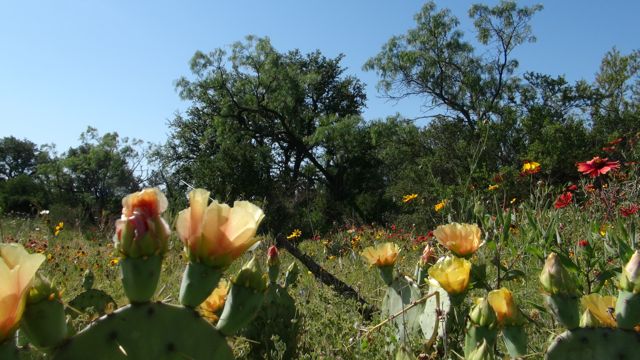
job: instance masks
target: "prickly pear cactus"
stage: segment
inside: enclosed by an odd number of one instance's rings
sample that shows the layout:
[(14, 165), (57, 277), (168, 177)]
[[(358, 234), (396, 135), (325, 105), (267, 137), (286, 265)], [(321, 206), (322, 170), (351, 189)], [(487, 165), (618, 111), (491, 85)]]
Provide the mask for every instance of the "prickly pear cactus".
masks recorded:
[(419, 323), (424, 336), (427, 340), (434, 341), (436, 336), (438, 337), (444, 337), (446, 329), (445, 330), (446, 318), (451, 308), (451, 304), (448, 293), (440, 287), (434, 284), (429, 284), (429, 292), (435, 292), (439, 295), (431, 297), (425, 301), (423, 311), (419, 316)]
[(420, 299), (421, 295), (419, 288), (415, 284), (402, 277), (396, 277), (388, 287), (383, 302), (380, 315), (384, 318), (388, 318), (400, 313), (402, 315), (394, 317), (393, 322), (396, 329), (397, 337), (399, 341), (403, 340), (409, 334), (416, 332), (420, 327), (419, 318), (423, 310), (422, 303), (404, 312), (401, 312), (412, 303)]
[(640, 345), (640, 334), (634, 331), (606, 328), (580, 328), (567, 331), (557, 337), (549, 347), (546, 354), (545, 359), (552, 360), (589, 360), (612, 359), (622, 359), (627, 360), (640, 359), (640, 351), (637, 350)]
[(78, 295), (68, 303), (66, 310), (67, 315), (74, 318), (82, 313), (86, 313), (92, 310), (92, 312), (100, 316), (101, 316), (118, 307), (116, 303), (112, 297), (104, 291), (97, 289), (88, 289)]
[(90, 358), (97, 360), (126, 359), (234, 359), (231, 350), (220, 332), (199, 316), (197, 312), (188, 308), (159, 303), (134, 304), (123, 307), (95, 322), (62, 345), (53, 355), (53, 359), (70, 360), (87, 358), (90, 353)]

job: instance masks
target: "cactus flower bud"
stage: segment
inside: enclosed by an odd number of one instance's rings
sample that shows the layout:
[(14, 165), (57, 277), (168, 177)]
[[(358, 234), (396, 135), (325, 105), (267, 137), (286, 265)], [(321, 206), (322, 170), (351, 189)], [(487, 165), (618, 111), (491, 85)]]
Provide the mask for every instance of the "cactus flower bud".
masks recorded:
[(280, 263), (277, 246), (273, 245), (268, 248), (267, 253), (267, 260), (269, 279), (271, 283), (276, 283), (279, 272)]
[(180, 212), (176, 222), (176, 229), (191, 262), (203, 263), (208, 266), (224, 269), (240, 256), (256, 242), (255, 235), (258, 227), (264, 216), (263, 210), (248, 201), (236, 201), (233, 207), (214, 201), (208, 205), (210, 192), (202, 189), (195, 189), (189, 193), (190, 207)]
[(32, 281), (38, 269), (45, 259), (45, 256), (41, 254), (29, 254), (22, 245), (16, 244), (0, 244), (0, 277), (1, 281), (0, 290), (0, 344), (9, 339), (17, 328), (24, 312), (26, 301)]
[(451, 295), (463, 293), (467, 288), (469, 283), (472, 264), (468, 260), (450, 256), (438, 260), (438, 262), (429, 268), (428, 272), (431, 277), (439, 283), (441, 287)]
[(624, 268), (620, 276), (620, 284), (619, 282), (620, 289), (630, 292), (635, 293), (640, 293), (640, 252), (636, 250)]
[(556, 253), (551, 253), (547, 258), (543, 269), (539, 278), (544, 290), (551, 295), (561, 294), (570, 295), (576, 295), (578, 292), (575, 280), (571, 276), (568, 272), (562, 265)]
[(473, 306), (469, 314), (469, 319), (475, 326), (494, 327), (497, 323), (497, 317), (495, 312), (487, 299), (483, 298), (477, 298), (475, 307)]
[(438, 242), (458, 256), (463, 257), (471, 256), (482, 245), (480, 228), (475, 224), (467, 224), (452, 223), (445, 225), (441, 225), (436, 228), (433, 233)]
[(495, 355), (493, 352), (492, 347), (488, 344), (486, 340), (483, 340), (481, 344), (472, 351), (466, 358), (470, 360), (492, 360), (496, 359)]
[(507, 288), (501, 288), (501, 289), (490, 291), (487, 297), (488, 301), (495, 312), (497, 317), (497, 320), (500, 326), (518, 326), (523, 325), (525, 321), (524, 317), (519, 308), (515, 304), (512, 293)]
[(115, 247), (123, 256), (135, 258), (164, 254), (167, 250), (170, 231), (169, 227), (160, 214), (166, 210), (168, 203), (166, 197), (156, 188), (149, 188), (138, 192), (130, 194), (123, 198), (122, 203), (123, 206), (121, 218), (116, 221), (116, 232), (114, 236)]
[(425, 266), (433, 265), (436, 261), (435, 253), (435, 249), (429, 244), (427, 244), (423, 250), (422, 254), (419, 261), (419, 265), (422, 267), (427, 267)]

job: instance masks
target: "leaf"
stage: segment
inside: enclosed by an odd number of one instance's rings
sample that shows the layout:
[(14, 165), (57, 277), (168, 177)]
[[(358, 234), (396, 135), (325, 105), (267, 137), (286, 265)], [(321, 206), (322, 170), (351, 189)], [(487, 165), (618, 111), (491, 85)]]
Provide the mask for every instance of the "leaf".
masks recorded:
[(503, 281), (509, 281), (514, 280), (518, 278), (525, 278), (526, 274), (523, 271), (515, 269), (510, 269), (512, 270), (507, 271), (502, 278)]

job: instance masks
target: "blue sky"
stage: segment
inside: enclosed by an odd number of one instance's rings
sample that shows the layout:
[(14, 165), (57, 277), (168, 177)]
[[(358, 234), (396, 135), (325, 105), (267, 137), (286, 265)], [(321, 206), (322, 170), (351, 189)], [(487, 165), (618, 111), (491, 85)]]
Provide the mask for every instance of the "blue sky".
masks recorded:
[[(97, 127), (100, 133), (116, 131), (121, 135), (158, 143), (165, 140), (169, 132), (166, 122), (178, 111), (184, 110), (189, 104), (179, 100), (173, 82), (182, 75), (189, 75), (188, 61), (196, 50), (206, 51), (226, 46), (251, 34), (269, 37), (279, 52), (297, 48), (305, 52), (319, 49), (330, 58), (344, 52), (347, 73), (358, 77), (367, 84), (368, 106), (364, 113), (366, 119), (382, 118), (397, 113), (412, 118), (421, 114), (420, 98), (390, 104), (375, 91), (376, 73), (361, 71), (362, 64), (377, 53), (385, 42), (393, 35), (403, 34), (414, 25), (413, 16), (423, 5), (423, 1), (403, 0), (388, 1), (356, 0), (250, 0), (168, 1), (84, 0), (30, 1), (5, 0), (0, 2), (0, 137), (11, 136), (28, 139), (38, 144), (55, 143), (60, 152), (78, 144), (78, 137), (89, 125)], [(595, 1), (564, 0), (543, 2), (519, 1), (522, 5), (542, 3), (546, 9), (536, 15), (532, 24), (538, 43), (524, 45), (514, 54), (520, 61), (520, 71), (530, 70), (554, 75), (565, 74), (569, 80), (585, 79), (592, 81), (604, 53), (615, 46), (624, 53), (639, 47), (640, 29), (637, 18), (640, 13), (640, 2), (627, 0)], [(471, 4), (479, 1), (458, 0), (454, 1), (437, 1), (438, 7), (449, 7), (461, 20), (467, 39), (471, 39), (473, 28), (466, 15)], [(485, 1), (491, 5), (498, 1)]]

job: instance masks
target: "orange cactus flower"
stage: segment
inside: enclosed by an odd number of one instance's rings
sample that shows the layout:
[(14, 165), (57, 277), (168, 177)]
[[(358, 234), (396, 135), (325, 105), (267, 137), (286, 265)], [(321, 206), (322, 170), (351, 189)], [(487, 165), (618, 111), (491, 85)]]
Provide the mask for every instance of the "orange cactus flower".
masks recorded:
[(263, 210), (248, 201), (236, 201), (233, 207), (214, 201), (207, 206), (209, 199), (209, 192), (203, 189), (195, 189), (189, 193), (190, 207), (180, 212), (176, 222), (176, 229), (180, 238), (191, 261), (196, 262), (201, 262), (213, 267), (224, 268), (229, 265), (249, 248), (257, 242), (255, 235), (258, 227), (264, 216)]
[(597, 156), (591, 160), (584, 162), (580, 162), (576, 164), (578, 171), (585, 175), (589, 175), (590, 177), (594, 178), (600, 175), (604, 175), (610, 171), (619, 169), (620, 165), (619, 161), (609, 161), (608, 158), (601, 158)]
[(463, 257), (469, 256), (476, 252), (481, 245), (481, 229), (475, 224), (467, 224), (451, 223), (446, 225), (441, 225), (436, 228), (433, 233), (439, 243), (457, 255)]
[(396, 264), (397, 257), (400, 250), (398, 246), (394, 243), (388, 242), (379, 245), (375, 247), (369, 247), (365, 248), (361, 254), (370, 265), (380, 267), (392, 265)]
[(13, 243), (14, 244), (0, 244), (0, 287), (0, 343), (9, 338), (17, 327), (24, 311), (26, 300), (32, 280), (41, 264), (45, 261), (45, 256), (41, 254), (29, 254), (21, 245)]

